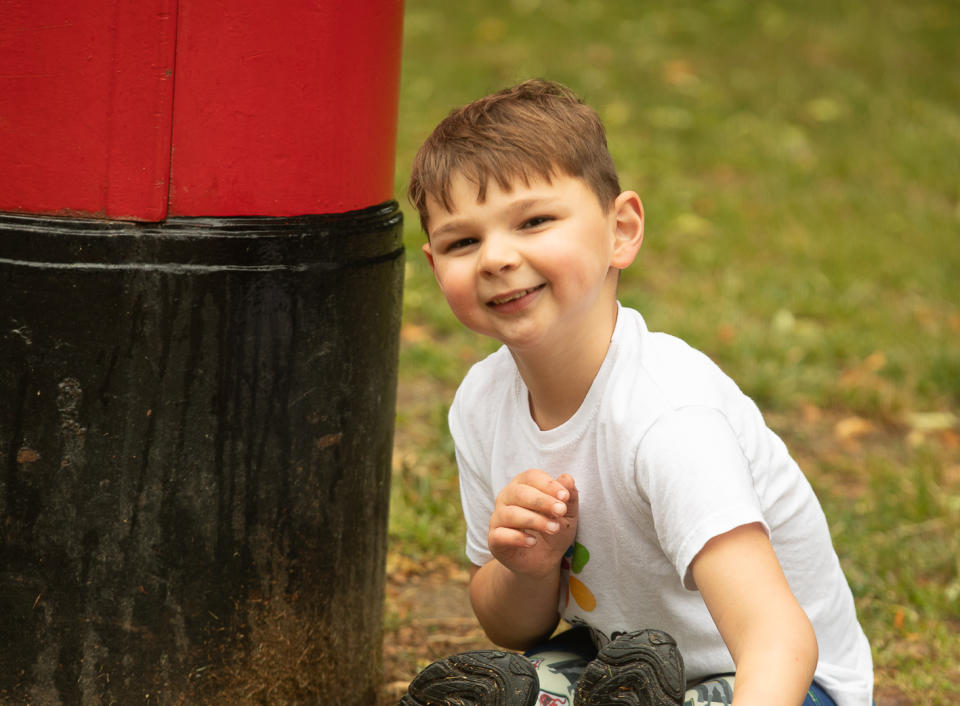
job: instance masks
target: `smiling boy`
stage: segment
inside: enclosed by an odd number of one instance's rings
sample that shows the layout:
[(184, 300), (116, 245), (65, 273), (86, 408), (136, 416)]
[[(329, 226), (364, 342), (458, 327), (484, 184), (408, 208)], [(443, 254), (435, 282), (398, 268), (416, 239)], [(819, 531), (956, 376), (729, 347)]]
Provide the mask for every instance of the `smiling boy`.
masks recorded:
[[(674, 337), (649, 332), (640, 314), (617, 303), (618, 273), (633, 262), (643, 241), (644, 212), (638, 194), (621, 190), (597, 115), (563, 86), (538, 79), (501, 91), (451, 113), (425, 142), (415, 161), (409, 192), (429, 239), (423, 250), (452, 311), (464, 325), (505, 345), (469, 372), (450, 407), (450, 426), (456, 447), (471, 569), (470, 598), (479, 622), (493, 642), (511, 650), (527, 650), (531, 660), (506, 652), (474, 652), (439, 661), (417, 676), (401, 704), (533, 704), (537, 698), (574, 698), (579, 706), (621, 703), (664, 704), (710, 698), (733, 704), (871, 703), (872, 660), (818, 502), (804, 476), (748, 398), (707, 358)], [(544, 684), (551, 664), (569, 680), (569, 694), (551, 694)], [(561, 617), (579, 629), (547, 644)], [(576, 640), (589, 633), (590, 647)]]

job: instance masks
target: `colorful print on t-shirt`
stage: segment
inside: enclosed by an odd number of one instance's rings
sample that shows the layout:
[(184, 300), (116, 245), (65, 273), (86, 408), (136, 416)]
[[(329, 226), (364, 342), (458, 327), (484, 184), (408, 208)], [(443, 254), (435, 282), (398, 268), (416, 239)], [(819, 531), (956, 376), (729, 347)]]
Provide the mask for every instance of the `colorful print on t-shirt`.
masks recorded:
[(568, 605), (571, 594), (577, 603), (585, 612), (591, 612), (596, 608), (597, 602), (594, 595), (587, 585), (573, 575), (581, 573), (590, 558), (590, 554), (586, 547), (576, 541), (566, 552), (561, 562), (561, 569), (569, 575), (569, 579), (564, 602), (564, 606)]

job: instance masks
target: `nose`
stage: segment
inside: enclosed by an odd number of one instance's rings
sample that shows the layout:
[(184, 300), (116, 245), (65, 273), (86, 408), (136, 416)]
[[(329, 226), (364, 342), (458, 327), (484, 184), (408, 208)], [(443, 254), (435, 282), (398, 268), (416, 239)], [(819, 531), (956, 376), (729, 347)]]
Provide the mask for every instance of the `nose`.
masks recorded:
[(495, 274), (516, 268), (520, 261), (520, 254), (515, 245), (512, 238), (504, 234), (491, 233), (483, 241), (480, 249), (479, 268), (485, 274)]

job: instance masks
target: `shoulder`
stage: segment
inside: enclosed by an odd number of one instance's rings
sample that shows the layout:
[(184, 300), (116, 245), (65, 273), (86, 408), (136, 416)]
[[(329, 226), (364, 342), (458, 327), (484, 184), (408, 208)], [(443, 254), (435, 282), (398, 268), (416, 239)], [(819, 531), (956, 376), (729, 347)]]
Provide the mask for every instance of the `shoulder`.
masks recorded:
[(518, 374), (516, 365), (507, 348), (502, 347), (470, 368), (457, 390), (450, 411), (450, 421), (451, 431), (456, 435), (461, 428), (475, 429), (494, 416), (493, 411), (511, 397), (516, 387)]
[(615, 397), (632, 406), (640, 404), (657, 416), (688, 406), (701, 406), (722, 408), (744, 397), (737, 385), (705, 354), (678, 337), (659, 332), (651, 332), (638, 312), (625, 307), (620, 311), (624, 317), (623, 326), (614, 340), (616, 363), (613, 374)]
[(454, 400), (468, 401), (481, 397), (485, 397), (490, 393), (500, 389), (508, 389), (513, 383), (517, 370), (516, 365), (507, 348), (504, 346), (471, 366), (458, 388)]

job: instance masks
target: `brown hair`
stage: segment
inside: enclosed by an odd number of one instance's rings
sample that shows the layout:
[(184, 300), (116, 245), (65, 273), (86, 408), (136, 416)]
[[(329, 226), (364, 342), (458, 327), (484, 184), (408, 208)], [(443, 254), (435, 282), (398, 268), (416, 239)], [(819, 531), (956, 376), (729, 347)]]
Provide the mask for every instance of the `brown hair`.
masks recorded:
[(555, 82), (533, 79), (490, 95), (453, 111), (438, 125), (419, 150), (414, 160), (408, 194), (411, 202), (418, 211), (423, 229), (427, 231), (427, 198), (432, 197), (450, 211), (450, 182), (457, 171), (476, 184), (478, 201), (484, 201), (488, 180), (492, 177), (504, 191), (519, 179), (528, 185), (533, 177), (549, 180), (558, 173), (583, 179), (596, 195), (605, 210), (621, 191), (602, 123), (594, 110), (585, 104), (567, 87)]

